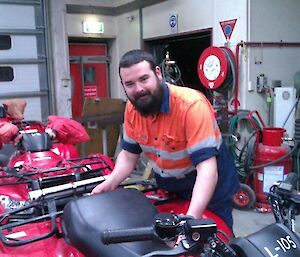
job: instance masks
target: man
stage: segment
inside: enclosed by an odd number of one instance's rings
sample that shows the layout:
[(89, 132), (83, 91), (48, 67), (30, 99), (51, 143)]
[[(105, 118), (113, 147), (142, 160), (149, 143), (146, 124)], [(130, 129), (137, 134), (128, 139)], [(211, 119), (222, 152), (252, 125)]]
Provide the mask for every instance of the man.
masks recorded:
[(126, 105), (124, 127), (124, 137), (122, 143), (122, 150), (118, 156), (114, 170), (107, 180), (93, 189), (92, 193), (98, 193), (113, 190), (133, 172), (142, 150), (153, 164), (153, 168), (158, 186), (172, 192), (177, 192), (180, 197), (191, 198), (190, 205), (187, 214), (199, 219), (206, 207), (221, 217), (231, 229), (233, 224), (232, 213), (231, 196), (240, 188), (233, 160), (222, 140), (220, 132), (214, 116), (214, 111), (209, 102), (202, 93), (192, 89), (175, 86), (164, 82), (160, 69), (155, 63), (153, 56), (141, 50), (133, 50), (128, 52), (121, 58), (119, 66), (119, 73), (124, 90), (129, 100)]

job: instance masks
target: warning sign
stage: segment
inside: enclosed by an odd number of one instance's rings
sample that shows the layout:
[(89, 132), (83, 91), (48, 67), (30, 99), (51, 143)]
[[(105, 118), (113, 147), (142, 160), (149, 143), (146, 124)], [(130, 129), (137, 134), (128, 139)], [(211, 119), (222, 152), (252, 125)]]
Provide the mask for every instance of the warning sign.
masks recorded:
[(84, 86), (84, 97), (87, 98), (96, 98), (97, 96), (97, 86)]
[(225, 37), (227, 41), (229, 41), (231, 36), (236, 23), (237, 19), (231, 19), (233, 20), (222, 21), (221, 20), (220, 25), (223, 31)]

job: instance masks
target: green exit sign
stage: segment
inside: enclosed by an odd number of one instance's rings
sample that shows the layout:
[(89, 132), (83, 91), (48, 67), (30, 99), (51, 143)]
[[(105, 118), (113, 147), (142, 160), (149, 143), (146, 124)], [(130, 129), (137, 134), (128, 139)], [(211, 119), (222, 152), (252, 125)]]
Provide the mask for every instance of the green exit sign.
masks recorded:
[(103, 22), (89, 21), (84, 21), (83, 24), (83, 33), (104, 33), (104, 24)]

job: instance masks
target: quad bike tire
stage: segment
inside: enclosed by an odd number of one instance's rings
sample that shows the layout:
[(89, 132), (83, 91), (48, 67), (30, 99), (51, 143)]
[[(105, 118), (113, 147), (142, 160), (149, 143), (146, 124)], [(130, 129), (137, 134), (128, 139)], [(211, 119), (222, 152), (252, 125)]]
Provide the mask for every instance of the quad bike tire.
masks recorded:
[(254, 205), (256, 201), (256, 197), (254, 192), (252, 188), (246, 184), (242, 183), (240, 185), (240, 190), (236, 193), (233, 195), (232, 200), (233, 206), (235, 209), (244, 210), (253, 208)]

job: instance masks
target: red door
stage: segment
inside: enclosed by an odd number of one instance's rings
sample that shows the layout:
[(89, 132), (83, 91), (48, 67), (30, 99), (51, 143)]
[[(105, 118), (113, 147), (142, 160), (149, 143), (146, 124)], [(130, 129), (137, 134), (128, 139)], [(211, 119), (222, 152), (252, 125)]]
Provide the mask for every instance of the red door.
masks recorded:
[(73, 118), (81, 117), (84, 100), (88, 98), (95, 98), (108, 97), (107, 70), (107, 48), (105, 44), (88, 44), (72, 43), (69, 44), (70, 66), (70, 70), (72, 83), (73, 87), (72, 98), (72, 114)]

